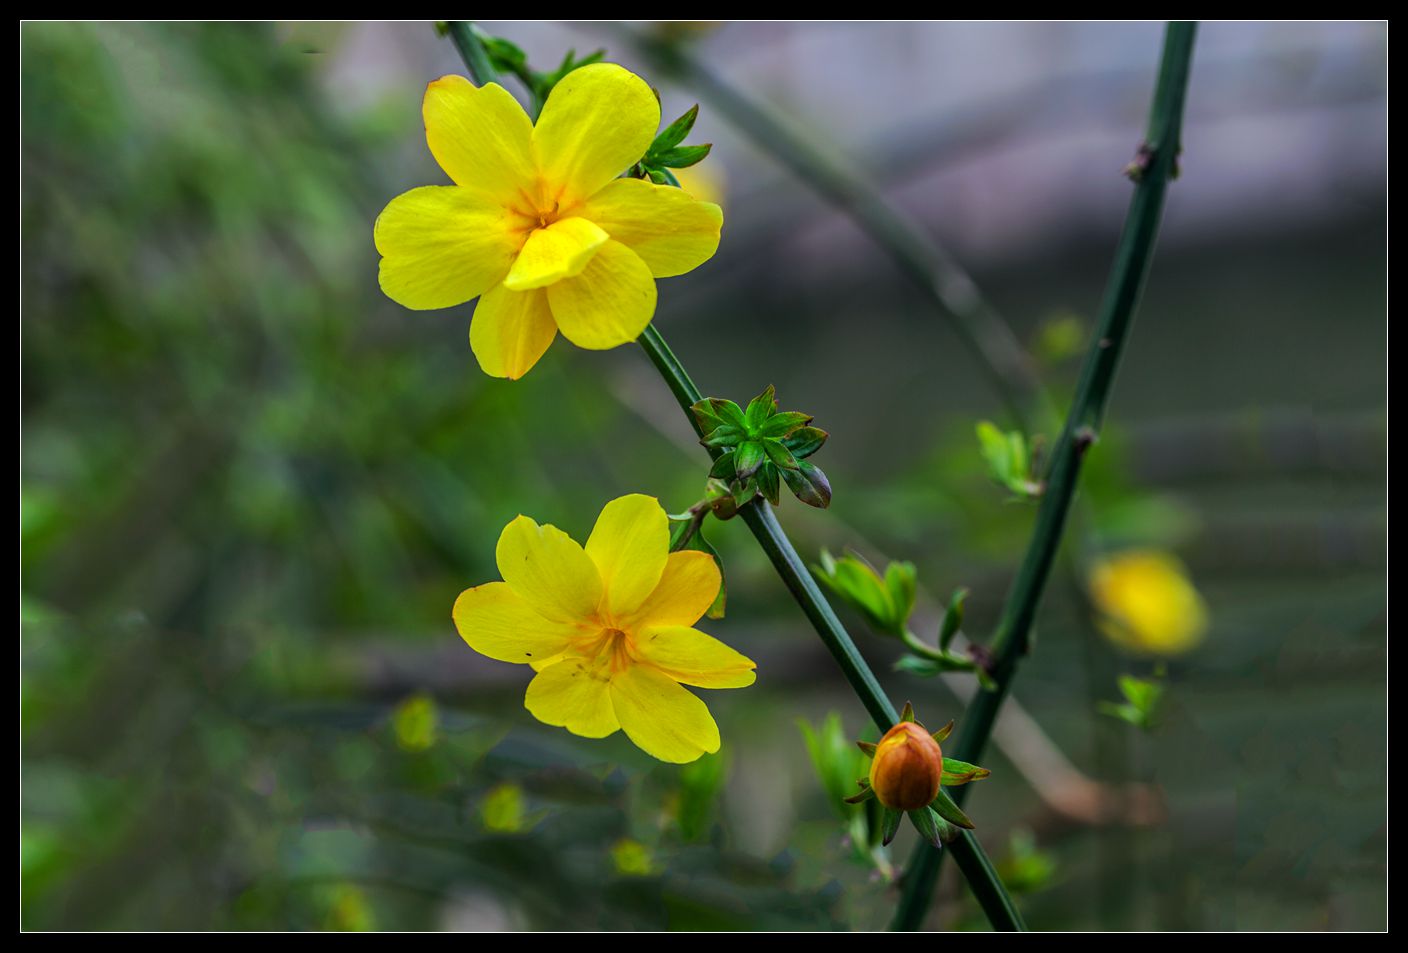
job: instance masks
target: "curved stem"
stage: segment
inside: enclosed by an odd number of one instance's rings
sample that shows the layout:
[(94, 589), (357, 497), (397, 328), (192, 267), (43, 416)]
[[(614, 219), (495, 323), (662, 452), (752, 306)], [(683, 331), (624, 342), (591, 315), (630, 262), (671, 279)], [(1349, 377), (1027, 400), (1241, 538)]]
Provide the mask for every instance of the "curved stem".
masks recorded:
[[(1033, 535), (1007, 600), (994, 641), (993, 687), (980, 692), (965, 714), (953, 754), (960, 760), (978, 762), (1022, 657), (1027, 653), (1033, 622), (1060, 545), (1085, 453), (1096, 441), (1128, 335), (1150, 265), (1168, 184), (1176, 173), (1185, 98), (1197, 24), (1173, 21), (1167, 28), (1145, 142), (1131, 171), (1137, 183), (1129, 208), (1099, 316), (1097, 335), (1085, 361), (1074, 402), (1053, 453)], [(921, 848), (914, 854), (906, 874), (906, 895), (893, 926), (897, 929), (915, 929), (922, 921), (937, 875), (942, 853)], [(961, 803), (968, 790), (961, 787), (954, 796)]]
[(474, 32), (469, 21), (450, 21), (447, 25), (449, 34), (476, 85), (483, 85), (497, 80), (497, 74), (487, 52), (479, 38)]

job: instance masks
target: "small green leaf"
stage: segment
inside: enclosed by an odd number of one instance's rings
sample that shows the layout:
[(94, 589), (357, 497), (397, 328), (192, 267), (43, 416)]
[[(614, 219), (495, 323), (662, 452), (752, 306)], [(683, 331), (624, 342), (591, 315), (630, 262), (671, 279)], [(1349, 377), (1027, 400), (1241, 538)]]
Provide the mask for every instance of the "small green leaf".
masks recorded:
[(773, 506), (778, 506), (780, 502), (781, 483), (778, 468), (770, 462), (761, 465), (757, 472), (757, 481), (760, 490)]
[(713, 449), (717, 449), (737, 446), (746, 438), (746, 434), (739, 428), (730, 424), (721, 424), (712, 430), (709, 435), (701, 439), (700, 443), (704, 446)]
[(760, 442), (771, 461), (779, 467), (789, 470), (796, 470), (800, 468), (798, 462), (788, 449), (778, 439), (766, 438)]
[(712, 144), (701, 144), (697, 145), (681, 146), (669, 150), (663, 153), (652, 156), (652, 161), (659, 166), (667, 168), (684, 168), (692, 166), (700, 162), (708, 156), (712, 148)]
[(943, 819), (965, 829), (974, 829), (975, 825), (949, 796), (941, 788), (934, 800), (930, 803), (930, 807)]
[(655, 184), (663, 186), (677, 184), (672, 181), (673, 177), (669, 175), (667, 171), (651, 169), (648, 173), (649, 179)]
[(745, 480), (753, 476), (766, 458), (766, 454), (762, 445), (756, 441), (749, 440), (740, 444), (737, 449), (735, 457), (735, 467), (737, 478), (741, 480)]
[(777, 405), (774, 386), (770, 384), (764, 391), (750, 402), (745, 414), (745, 428), (750, 435), (756, 435), (763, 422), (776, 413)]
[(697, 103), (658, 134), (650, 147), (647, 156), (652, 157), (664, 153), (683, 142), (695, 124), (698, 115), (699, 107)]
[(990, 770), (950, 758), (945, 757), (944, 761), (941, 784), (947, 786), (959, 786), (974, 781), (985, 779), (991, 775)]
[(922, 837), (934, 847), (940, 847), (942, 843), (938, 823), (940, 819), (926, 806), (920, 810), (913, 810), (908, 812), (911, 821)]
[(704, 399), (691, 405), (690, 410), (700, 427), (703, 436), (707, 437), (714, 430), (724, 424), (724, 420), (714, 411), (710, 400)]
[(793, 454), (797, 459), (803, 459), (812, 455), (825, 443), (829, 435), (826, 431), (810, 426), (805, 426), (791, 432), (783, 438), (783, 443)]
[(942, 623), (939, 641), (940, 650), (946, 652), (962, 625), (964, 617), (965, 603), (969, 591), (965, 588), (958, 588), (952, 595)]
[(889, 564), (886, 568), (884, 582), (891, 598), (894, 622), (897, 628), (905, 627), (912, 612), (916, 597), (917, 571), (913, 563), (905, 561), (896, 561)]
[(715, 416), (719, 417), (722, 421), (743, 430), (747, 429), (746, 417), (743, 410), (733, 401), (721, 398), (709, 398), (708, 402)]
[(883, 820), (883, 826), (882, 845), (887, 846), (894, 838), (899, 828), (903, 813), (892, 809), (886, 808)]
[(782, 438), (807, 425), (813, 418), (808, 414), (793, 411), (775, 414), (767, 419), (757, 431), (757, 435), (763, 437)]

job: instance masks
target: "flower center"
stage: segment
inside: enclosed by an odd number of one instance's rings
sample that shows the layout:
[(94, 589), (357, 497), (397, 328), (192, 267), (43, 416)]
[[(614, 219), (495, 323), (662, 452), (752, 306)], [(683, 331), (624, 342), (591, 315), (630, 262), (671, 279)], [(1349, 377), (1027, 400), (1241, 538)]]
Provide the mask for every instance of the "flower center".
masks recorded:
[(548, 196), (546, 190), (540, 189), (535, 195), (524, 189), (520, 189), (516, 200), (507, 206), (508, 210), (516, 220), (515, 225), (516, 230), (530, 233), (535, 230), (548, 227), (560, 219), (563, 211), (560, 200)]
[(608, 662), (612, 673), (623, 671), (633, 663), (633, 639), (626, 631), (615, 628), (605, 628), (582, 643), (582, 655), (595, 660), (604, 660)]

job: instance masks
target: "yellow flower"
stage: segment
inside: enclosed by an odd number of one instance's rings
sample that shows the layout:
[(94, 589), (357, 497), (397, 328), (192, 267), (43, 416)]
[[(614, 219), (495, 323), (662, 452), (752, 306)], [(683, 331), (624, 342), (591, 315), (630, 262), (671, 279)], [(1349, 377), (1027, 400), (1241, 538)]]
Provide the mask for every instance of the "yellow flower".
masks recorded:
[(587, 349), (607, 349), (634, 340), (650, 322), (656, 306), (655, 279), (684, 274), (711, 258), (718, 247), (723, 212), (679, 189), (618, 176), (644, 155), (661, 121), (659, 104), (646, 82), (615, 64), (594, 64), (572, 71), (554, 87), (535, 126), (513, 96), (493, 82), (477, 88), (462, 76), (448, 75), (428, 85), (422, 108), (429, 149), (455, 185), (418, 187), (393, 199), (377, 219), (374, 236), (380, 260), (380, 286), (387, 295), (408, 308), (423, 310), (454, 306), (479, 297), (470, 328), (470, 345), (485, 373), (518, 379), (538, 361), (559, 330), (573, 343)]
[(631, 494), (606, 504), (584, 548), (557, 528), (520, 515), (502, 531), (495, 556), (503, 580), (465, 590), (454, 604), (453, 619), (463, 639), (476, 651), (496, 660), (529, 664), (538, 673), (528, 687), (524, 705), (539, 720), (588, 738), (602, 738), (622, 729), (637, 746), (662, 761), (684, 763), (720, 749), (718, 728), (704, 703), (681, 685), (705, 688), (739, 688), (755, 682), (754, 661), (692, 627), (712, 604), (722, 582), (712, 556), (696, 551), (670, 552), (667, 515), (653, 497)]
[(1094, 603), (1102, 615), (1101, 628), (1112, 641), (1126, 648), (1145, 653), (1164, 656), (1182, 654), (1200, 643), (1207, 629), (1208, 617), (1206, 606), (1181, 563), (1168, 553), (1154, 550), (1130, 550), (1103, 558), (1090, 571), (1090, 590)]

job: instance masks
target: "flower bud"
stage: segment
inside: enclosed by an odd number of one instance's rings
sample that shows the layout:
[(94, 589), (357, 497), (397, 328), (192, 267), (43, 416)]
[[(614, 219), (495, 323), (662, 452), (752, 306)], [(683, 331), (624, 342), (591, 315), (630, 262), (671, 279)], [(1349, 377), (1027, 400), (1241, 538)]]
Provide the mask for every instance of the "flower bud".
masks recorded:
[(870, 785), (880, 803), (887, 808), (904, 811), (918, 810), (929, 804), (938, 795), (943, 771), (943, 758), (939, 744), (923, 727), (912, 721), (902, 721), (891, 728), (876, 746), (869, 777)]

